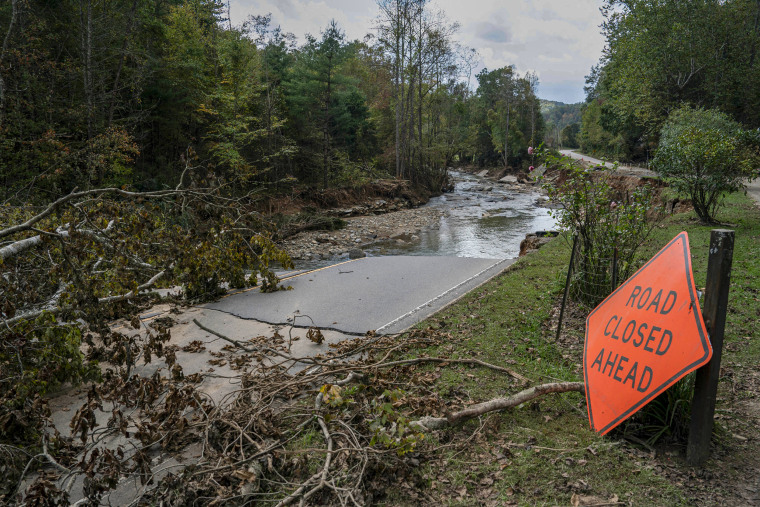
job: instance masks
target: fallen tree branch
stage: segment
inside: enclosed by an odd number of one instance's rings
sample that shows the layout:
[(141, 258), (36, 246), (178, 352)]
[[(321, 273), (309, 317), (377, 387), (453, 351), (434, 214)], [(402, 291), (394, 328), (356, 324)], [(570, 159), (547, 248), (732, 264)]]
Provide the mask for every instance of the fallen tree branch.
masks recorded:
[[(11, 326), (23, 320), (32, 320), (47, 312), (55, 314), (62, 312), (63, 308), (56, 306), (58, 299), (60, 299), (63, 289), (60, 289), (45, 305), (38, 309), (24, 312), (12, 318), (6, 319), (0, 319), (1, 325)], [(141, 292), (150, 288), (162, 277), (166, 274), (166, 269), (155, 275), (149, 280), (128, 293), (120, 295), (102, 297), (97, 300), (99, 304), (119, 302), (131, 299)]]
[(38, 235), (19, 240), (4, 247), (0, 248), (0, 259), (4, 260), (13, 256), (15, 256), (22, 252), (42, 243), (42, 239), (41, 235)]
[[(385, 363), (385, 357), (376, 363), (365, 365), (353, 365), (337, 371), (327, 372), (332, 374), (345, 371), (350, 373), (354, 370), (392, 367), (402, 365), (420, 364), (428, 362), (446, 364), (466, 364), (475, 365), (487, 368), (510, 375), (524, 383), (528, 383), (531, 381), (524, 376), (508, 368), (492, 364), (476, 359), (456, 359), (432, 357), (425, 357), (393, 361)], [(272, 349), (250, 349), (240, 342), (230, 338), (203, 325), (195, 319), (192, 321), (202, 329), (216, 336), (225, 340), (247, 352), (269, 352), (295, 362), (303, 362), (321, 366), (334, 366), (334, 364), (317, 361), (311, 358), (302, 358), (294, 357)]]
[(150, 288), (161, 278), (166, 274), (166, 270), (162, 270), (147, 281), (139, 286), (134, 290), (122, 295), (110, 296), (99, 298), (98, 303), (102, 304), (123, 301), (131, 298), (143, 291)]
[(227, 341), (246, 352), (251, 353), (259, 352), (259, 349), (252, 349), (244, 345), (240, 342), (236, 340), (230, 338), (207, 327), (201, 324), (197, 319), (193, 319), (193, 323), (203, 330), (212, 334), (226, 341)]
[(552, 383), (535, 386), (508, 397), (497, 398), (471, 406), (463, 410), (449, 414), (445, 417), (439, 418), (426, 416), (416, 421), (411, 422), (409, 426), (415, 426), (423, 431), (428, 431), (446, 428), (492, 411), (497, 411), (514, 407), (543, 395), (553, 393), (576, 392), (585, 393), (585, 384), (581, 382), (563, 382), (561, 383)]
[(22, 223), (15, 226), (9, 227), (0, 231), (0, 239), (23, 231), (29, 230), (38, 222), (50, 215), (57, 209), (69, 201), (83, 197), (94, 196), (111, 193), (124, 197), (135, 198), (156, 198), (170, 196), (179, 192), (172, 190), (165, 190), (150, 192), (132, 192), (117, 188), (101, 188), (83, 191), (77, 191), (77, 189), (49, 204), (46, 209)]
[[(278, 503), (276, 507), (286, 507), (302, 496), (302, 503), (326, 486), (329, 471), (333, 456), (333, 440), (328, 428), (323, 417), (319, 412), (323, 398), (323, 393), (319, 392), (315, 399), (315, 403), (316, 419), (321, 429), (327, 445), (325, 461), (321, 470), (313, 475), (298, 488), (284, 499)], [(352, 381), (356, 375), (353, 372), (345, 379), (337, 384), (346, 384)], [(306, 488), (318, 480), (319, 482), (306, 493)]]

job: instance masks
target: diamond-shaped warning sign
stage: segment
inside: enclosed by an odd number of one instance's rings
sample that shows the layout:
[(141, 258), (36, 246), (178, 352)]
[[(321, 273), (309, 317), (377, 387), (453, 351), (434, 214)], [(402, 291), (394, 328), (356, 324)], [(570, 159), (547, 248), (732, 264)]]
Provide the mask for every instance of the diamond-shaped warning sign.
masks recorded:
[(595, 431), (605, 434), (615, 427), (688, 373), (708, 362), (713, 353), (699, 306), (693, 279), (687, 232), (682, 232), (591, 312), (587, 319), (584, 353), (584, 372), (587, 402), (590, 424)]

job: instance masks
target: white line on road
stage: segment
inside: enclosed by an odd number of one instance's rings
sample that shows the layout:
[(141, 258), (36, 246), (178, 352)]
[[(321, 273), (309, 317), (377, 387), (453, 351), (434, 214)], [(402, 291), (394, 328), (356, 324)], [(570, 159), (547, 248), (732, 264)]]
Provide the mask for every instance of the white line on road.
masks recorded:
[(384, 329), (386, 329), (395, 324), (407, 318), (420, 311), (424, 308), (429, 306), (433, 303), (449, 294), (474, 279), (482, 275), (497, 266), (506, 262), (514, 263), (515, 259), (502, 259), (463, 281), (442, 293), (401, 316), (382, 326), (376, 330), (376, 333), (382, 333)]

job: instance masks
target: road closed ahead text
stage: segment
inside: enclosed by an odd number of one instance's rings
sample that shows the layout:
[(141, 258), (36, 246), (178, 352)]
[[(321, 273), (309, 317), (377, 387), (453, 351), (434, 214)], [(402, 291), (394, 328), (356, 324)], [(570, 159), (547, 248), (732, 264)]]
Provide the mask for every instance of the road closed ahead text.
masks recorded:
[(591, 427), (602, 433), (607, 432), (690, 371), (709, 360), (711, 350), (696, 296), (691, 267), (687, 234), (681, 233), (588, 315), (584, 353), (584, 374)]
[(673, 342), (673, 331), (656, 325), (657, 316), (667, 315), (674, 307), (677, 301), (677, 293), (671, 290), (665, 294), (663, 289), (658, 290), (653, 297), (654, 290), (650, 287), (634, 286), (625, 306), (652, 313), (653, 320), (635, 319), (612, 315), (605, 326), (603, 335), (612, 341), (606, 347), (602, 347), (590, 366), (612, 379), (640, 392), (646, 392), (651, 382), (653, 373), (652, 367), (641, 360), (633, 361), (626, 355), (626, 350), (639, 349), (660, 356), (665, 356)]

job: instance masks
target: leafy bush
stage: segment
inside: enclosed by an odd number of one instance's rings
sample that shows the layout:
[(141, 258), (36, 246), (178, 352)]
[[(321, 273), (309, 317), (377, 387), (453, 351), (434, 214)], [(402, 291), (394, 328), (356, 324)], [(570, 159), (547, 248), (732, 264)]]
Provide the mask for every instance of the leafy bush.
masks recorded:
[(644, 441), (649, 445), (654, 445), (662, 441), (669, 443), (685, 443), (688, 437), (689, 427), (691, 416), (691, 405), (694, 392), (695, 373), (691, 373), (676, 383), (653, 400), (626, 422), (622, 429), (624, 434), (638, 438)]
[(661, 133), (660, 144), (653, 162), (655, 170), (683, 197), (691, 199), (695, 211), (703, 223), (715, 223), (715, 215), (724, 195), (744, 188), (744, 181), (754, 175), (754, 170), (760, 161), (757, 151), (758, 132), (743, 131), (740, 125), (725, 114), (715, 110), (693, 109), (685, 105), (671, 114)]
[(652, 187), (644, 186), (631, 191), (618, 191), (612, 186), (611, 179), (616, 171), (602, 168), (587, 169), (573, 162), (568, 157), (559, 158), (553, 155), (545, 155), (547, 166), (554, 166), (561, 170), (565, 177), (556, 184), (549, 182), (543, 185), (551, 200), (561, 205), (561, 209), (553, 213), (561, 230), (578, 235), (578, 246), (571, 284), (571, 294), (575, 300), (594, 307), (612, 292), (613, 258), (617, 257), (618, 281), (624, 281), (633, 271), (636, 251), (649, 234), (651, 227), (648, 217), (653, 201)]

